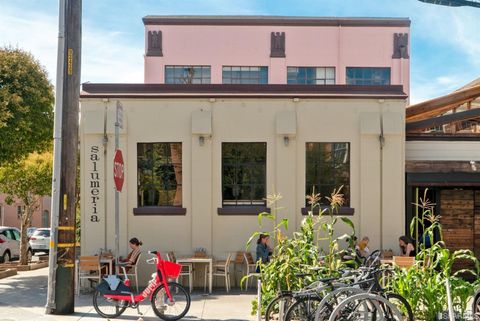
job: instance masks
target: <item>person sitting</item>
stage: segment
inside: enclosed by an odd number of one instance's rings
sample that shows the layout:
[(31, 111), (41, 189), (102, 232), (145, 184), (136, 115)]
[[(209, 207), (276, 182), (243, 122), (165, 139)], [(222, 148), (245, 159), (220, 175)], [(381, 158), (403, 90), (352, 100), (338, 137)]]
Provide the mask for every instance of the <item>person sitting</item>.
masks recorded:
[(141, 252), (141, 245), (144, 244), (135, 237), (131, 239), (130, 238), (129, 245), (132, 250), (125, 259), (119, 258), (119, 262), (123, 264), (120, 264), (126, 267), (125, 268), (126, 272), (128, 272), (132, 266), (136, 265), (137, 261), (138, 258)]
[(363, 258), (367, 257), (370, 253), (370, 251), (368, 247), (369, 239), (367, 236), (364, 236), (360, 242), (358, 242), (355, 248), (358, 254)]
[(414, 242), (412, 239), (407, 236), (403, 236), (399, 237), (399, 246), (401, 250), (401, 256), (415, 257), (416, 256), (416, 252)]
[[(261, 261), (264, 265), (270, 261), (270, 255), (272, 254), (272, 250), (269, 246), (269, 241), (270, 237), (268, 235), (264, 234), (260, 234), (260, 235), (257, 241), (256, 256), (257, 260), (255, 261), (257, 262)], [(260, 271), (260, 267), (258, 265), (257, 267), (257, 273), (261, 272)]]

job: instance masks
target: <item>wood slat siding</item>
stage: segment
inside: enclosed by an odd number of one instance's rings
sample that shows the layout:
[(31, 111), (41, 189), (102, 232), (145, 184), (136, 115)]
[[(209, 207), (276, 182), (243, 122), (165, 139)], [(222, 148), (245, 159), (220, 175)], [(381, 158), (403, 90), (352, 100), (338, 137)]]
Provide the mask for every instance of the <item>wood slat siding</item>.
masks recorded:
[(474, 195), (472, 190), (442, 190), (440, 200), (440, 210), (441, 216), (440, 220), (443, 227), (443, 233), (446, 245), (450, 250), (468, 249), (473, 250), (474, 248), (474, 202)]

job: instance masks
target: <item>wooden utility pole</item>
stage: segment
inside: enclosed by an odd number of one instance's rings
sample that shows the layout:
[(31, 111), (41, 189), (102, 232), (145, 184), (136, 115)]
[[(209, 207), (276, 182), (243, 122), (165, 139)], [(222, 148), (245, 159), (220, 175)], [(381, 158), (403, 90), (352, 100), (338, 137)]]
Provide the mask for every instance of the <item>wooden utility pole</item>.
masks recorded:
[(57, 82), (56, 116), (54, 135), (54, 174), (52, 186), (52, 240), (50, 246), (50, 265), (46, 312), (50, 314), (70, 314), (74, 312), (75, 250), (76, 196), (78, 141), (79, 103), (81, 68), (81, 22), (82, 0), (60, 0), (60, 19)]

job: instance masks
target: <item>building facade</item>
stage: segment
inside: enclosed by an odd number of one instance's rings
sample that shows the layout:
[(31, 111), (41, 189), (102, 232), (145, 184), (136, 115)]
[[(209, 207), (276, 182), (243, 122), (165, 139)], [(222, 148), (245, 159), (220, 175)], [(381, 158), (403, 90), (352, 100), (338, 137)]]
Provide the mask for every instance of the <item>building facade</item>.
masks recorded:
[[(18, 200), (11, 205), (9, 205), (5, 202), (6, 196), (5, 194), (0, 194), (0, 226), (5, 226), (16, 227), (20, 229), (21, 225), (21, 221), (20, 217), (25, 209), (24, 205)], [(41, 227), (50, 227), (50, 219), (51, 197), (43, 197), (40, 202), (39, 208), (33, 213), (31, 226), (40, 228)]]
[(405, 108), (408, 95), (408, 45), (409, 19), (363, 19), (216, 17), (145, 17), (145, 84), (83, 84), (81, 99), (81, 162), (82, 254), (94, 254), (102, 248), (114, 249), (114, 195), (113, 168), (115, 108), (118, 102), (123, 106), (123, 127), (120, 132), (120, 144), (125, 160), (125, 186), (120, 197), (120, 234), (121, 254), (127, 255), (129, 238), (137, 237), (143, 241), (145, 249), (174, 250), (180, 255), (191, 255), (195, 248), (202, 247), (210, 254), (223, 259), (228, 252), (244, 250), (248, 239), (254, 231), (270, 229), (271, 225), (258, 226), (257, 215), (263, 211), (276, 211), (264, 201), (268, 194), (280, 193), (283, 197), (276, 206), (285, 208), (277, 213), (277, 220), (289, 218), (291, 232), (298, 228), (307, 210), (306, 195), (315, 190), (325, 196), (342, 184), (346, 202), (338, 215), (348, 215), (355, 222), (358, 234), (370, 236), (373, 248), (397, 248), (397, 237), (404, 233), (404, 182)]

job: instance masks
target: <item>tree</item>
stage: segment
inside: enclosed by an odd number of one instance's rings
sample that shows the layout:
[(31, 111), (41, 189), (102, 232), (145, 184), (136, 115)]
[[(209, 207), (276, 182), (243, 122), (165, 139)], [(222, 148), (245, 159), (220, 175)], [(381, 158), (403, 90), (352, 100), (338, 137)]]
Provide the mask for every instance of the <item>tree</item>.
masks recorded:
[(8, 162), (16, 161), (27, 156), (33, 152), (43, 152), (51, 145), (53, 132), (53, 105), (54, 101), (53, 88), (47, 77), (47, 73), (40, 64), (31, 54), (16, 48), (5, 47), (0, 49), (0, 166)]
[(39, 208), (42, 196), (49, 195), (51, 191), (51, 180), (53, 167), (52, 164), (52, 154), (48, 152), (41, 154), (32, 153), (25, 159), (21, 161), (8, 164), (0, 168), (0, 192), (7, 194), (6, 203), (10, 205), (17, 199), (21, 201), (26, 208), (21, 215), (21, 234), (20, 257), (20, 264), (27, 264), (28, 252), (27, 228), (30, 227), (33, 213)]

